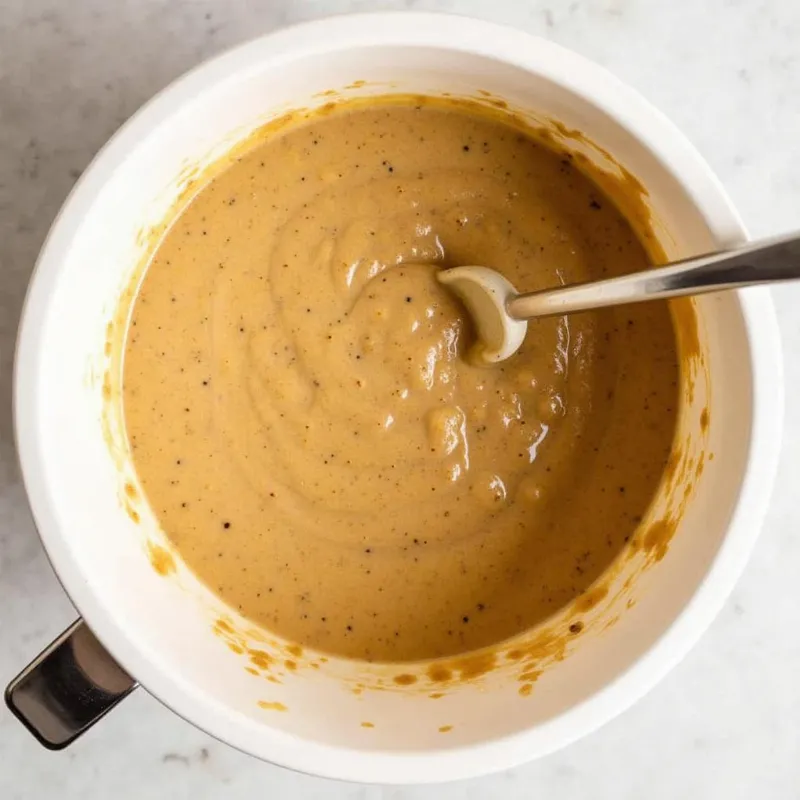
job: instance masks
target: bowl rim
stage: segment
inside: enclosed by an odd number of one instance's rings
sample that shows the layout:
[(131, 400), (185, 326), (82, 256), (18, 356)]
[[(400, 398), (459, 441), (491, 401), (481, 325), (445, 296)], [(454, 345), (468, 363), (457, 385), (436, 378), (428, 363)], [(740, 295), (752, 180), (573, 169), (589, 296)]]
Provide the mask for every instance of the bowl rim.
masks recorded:
[(761, 288), (737, 294), (753, 362), (753, 413), (748, 458), (740, 493), (721, 547), (692, 599), (647, 652), (602, 690), (549, 721), (495, 741), (428, 752), (364, 751), (309, 742), (257, 723), (159, 670), (136, 646), (130, 634), (106, 610), (89, 582), (84, 580), (45, 479), (48, 448), (36, 416), (42, 333), (49, 308), (48, 293), (81, 220), (114, 170), (145, 135), (202, 92), (227, 79), (265, 62), (368, 46), (430, 47), (490, 57), (542, 75), (609, 112), (634, 136), (645, 143), (670, 170), (704, 216), (710, 229), (722, 242), (746, 241), (747, 233), (724, 190), (701, 156), (672, 123), (638, 94), (601, 67), (549, 41), (495, 23), (454, 15), (411, 12), (381, 12), (345, 15), (301, 23), (239, 45), (194, 68), (152, 98), (122, 126), (96, 156), (61, 207), (37, 259), (23, 307), (16, 348), (13, 391), (15, 437), (24, 486), (44, 548), (67, 594), (111, 655), (155, 697), (185, 719), (215, 737), (247, 753), (288, 768), (320, 776), (354, 781), (398, 784), (438, 782), (473, 777), (518, 765), (556, 750), (597, 729), (643, 696), (684, 656), (715, 617), (745, 566), (765, 516), (778, 461), (783, 413), (783, 384), (779, 332), (769, 291)]

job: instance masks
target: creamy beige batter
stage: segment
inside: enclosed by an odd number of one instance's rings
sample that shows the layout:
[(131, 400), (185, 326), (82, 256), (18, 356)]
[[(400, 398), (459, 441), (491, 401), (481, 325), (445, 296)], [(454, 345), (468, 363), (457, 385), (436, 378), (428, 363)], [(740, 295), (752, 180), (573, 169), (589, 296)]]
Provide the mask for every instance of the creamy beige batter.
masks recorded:
[(244, 615), (294, 642), (350, 657), (390, 662), (463, 653), (505, 639), (542, 621), (588, 588), (626, 545), (657, 488), (672, 442), (676, 417), (678, 369), (674, 332), (666, 304), (654, 304), (533, 322), (522, 350), (499, 368), (479, 368), (463, 359), (473, 335), (465, 310), (435, 280), (436, 269), (480, 263), (502, 271), (521, 291), (643, 269), (648, 259), (628, 223), (571, 160), (505, 124), (442, 102), (407, 102), (338, 109), (271, 135), (205, 186), (164, 236), (142, 281), (127, 338), (123, 387), (126, 427), (141, 485), (165, 532), (196, 575)]

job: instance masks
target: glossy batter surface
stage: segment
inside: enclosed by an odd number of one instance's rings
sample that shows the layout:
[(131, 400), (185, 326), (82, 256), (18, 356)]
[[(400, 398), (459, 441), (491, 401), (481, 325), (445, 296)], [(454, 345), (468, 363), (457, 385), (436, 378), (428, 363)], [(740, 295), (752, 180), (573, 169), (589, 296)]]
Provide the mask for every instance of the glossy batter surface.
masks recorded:
[(371, 660), (404, 661), (461, 653), (503, 640), (542, 621), (589, 587), (626, 545), (657, 487), (672, 443), (677, 409), (677, 353), (668, 307), (654, 304), (531, 323), (523, 350), (500, 368), (473, 367), (463, 359), (473, 335), (465, 311), (434, 278), (437, 268), (480, 263), (502, 271), (521, 291), (646, 268), (648, 259), (628, 224), (570, 160), (500, 122), (437, 103), (347, 108), (294, 126), (268, 138), (204, 187), (163, 238), (143, 279), (128, 332), (123, 385), (125, 419), (136, 468), (149, 503), (182, 557), (204, 582), (246, 616), (290, 640), (332, 653)]

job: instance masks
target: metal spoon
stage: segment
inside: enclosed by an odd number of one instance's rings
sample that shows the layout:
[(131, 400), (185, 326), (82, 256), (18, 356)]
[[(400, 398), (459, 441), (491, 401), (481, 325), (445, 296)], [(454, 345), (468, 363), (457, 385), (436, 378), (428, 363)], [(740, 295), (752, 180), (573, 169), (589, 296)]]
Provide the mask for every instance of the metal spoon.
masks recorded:
[(439, 271), (438, 280), (453, 290), (465, 304), (476, 325), (479, 341), (474, 357), (477, 361), (490, 364), (505, 360), (517, 351), (525, 338), (528, 319), (579, 312), (611, 306), (699, 294), (800, 278), (800, 234), (765, 241), (729, 251), (678, 261), (665, 266), (611, 279), (582, 283), (520, 295), (511, 283), (495, 270), (480, 266), (466, 266)]

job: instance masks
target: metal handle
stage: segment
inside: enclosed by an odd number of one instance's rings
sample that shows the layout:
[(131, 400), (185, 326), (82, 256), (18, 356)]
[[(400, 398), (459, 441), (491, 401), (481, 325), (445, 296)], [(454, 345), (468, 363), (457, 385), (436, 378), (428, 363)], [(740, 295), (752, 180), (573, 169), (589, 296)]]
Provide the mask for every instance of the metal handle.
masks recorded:
[(82, 620), (78, 619), (39, 654), (7, 687), (5, 697), (6, 705), (44, 747), (58, 751), (70, 744), (126, 697), (138, 684), (113, 660)]
[(648, 301), (796, 279), (800, 278), (800, 236), (793, 234), (730, 251), (674, 262), (667, 266), (612, 279), (518, 295), (508, 300), (506, 310), (513, 319), (522, 320), (541, 316), (558, 315), (622, 304)]

